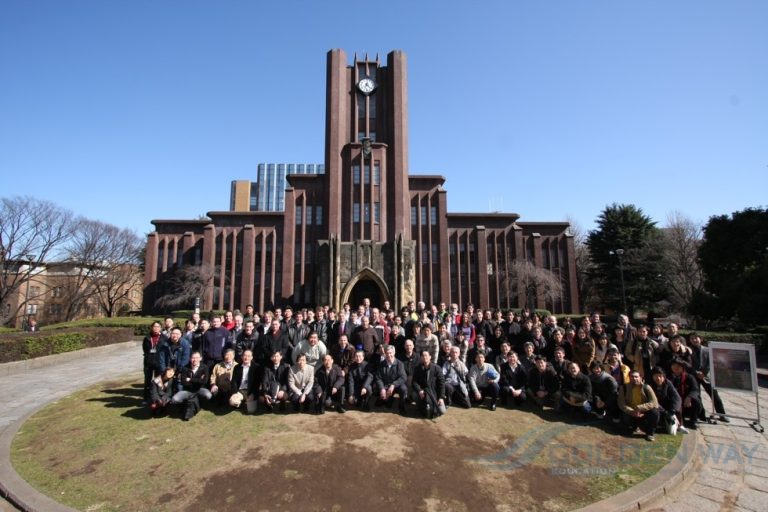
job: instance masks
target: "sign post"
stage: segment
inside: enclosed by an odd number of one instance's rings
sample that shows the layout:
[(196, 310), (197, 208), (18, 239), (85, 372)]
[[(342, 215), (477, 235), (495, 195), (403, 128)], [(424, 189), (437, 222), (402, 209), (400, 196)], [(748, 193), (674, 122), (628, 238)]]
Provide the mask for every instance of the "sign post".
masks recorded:
[(749, 425), (758, 432), (764, 432), (760, 419), (759, 396), (755, 350), (754, 345), (748, 344), (721, 342), (713, 341), (708, 344), (711, 382), (713, 389), (723, 388), (746, 393), (754, 393), (756, 401), (757, 419), (728, 415), (732, 417), (752, 421)]

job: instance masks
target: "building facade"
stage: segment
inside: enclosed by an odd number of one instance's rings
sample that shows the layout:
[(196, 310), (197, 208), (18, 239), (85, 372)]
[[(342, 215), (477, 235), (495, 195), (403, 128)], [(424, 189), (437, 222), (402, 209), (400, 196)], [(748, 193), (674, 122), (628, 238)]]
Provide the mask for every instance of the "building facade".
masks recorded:
[[(343, 50), (332, 50), (327, 54), (325, 163), (323, 174), (287, 174), (283, 211), (248, 211), (208, 212), (209, 220), (154, 220), (155, 231), (148, 235), (145, 281), (145, 310), (152, 310), (154, 302), (162, 294), (175, 292), (167, 286), (175, 270), (188, 264), (208, 268), (211, 276), (202, 296), (203, 309), (230, 309), (252, 304), (259, 310), (290, 304), (298, 305), (358, 303), (364, 296), (379, 304), (388, 299), (396, 308), (413, 299), (428, 303), (451, 302), (487, 307), (516, 308), (531, 304), (557, 312), (578, 312), (578, 303), (573, 241), (566, 223), (518, 222), (519, 215), (510, 213), (481, 214), (448, 212), (444, 177), (436, 175), (411, 175), (408, 166), (408, 111), (406, 54), (398, 50), (388, 54), (385, 64), (378, 59), (354, 58), (350, 66)], [(526, 261), (558, 278), (563, 288), (555, 297), (539, 291), (532, 296), (514, 271), (515, 262)]]

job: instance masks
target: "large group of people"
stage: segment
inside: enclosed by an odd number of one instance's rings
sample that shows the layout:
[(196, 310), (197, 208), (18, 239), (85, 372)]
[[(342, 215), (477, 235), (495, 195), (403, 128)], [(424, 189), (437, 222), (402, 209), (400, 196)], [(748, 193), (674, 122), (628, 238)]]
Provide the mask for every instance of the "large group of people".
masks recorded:
[(252, 306), (203, 319), (196, 313), (181, 326), (170, 316), (151, 325), (151, 332), (144, 340), (144, 402), (154, 415), (163, 414), (170, 407), (180, 407), (184, 421), (193, 418), (204, 404), (241, 408), (248, 413), (291, 409), (323, 415), (328, 409), (343, 413), (349, 408), (396, 407), (403, 416), (414, 406), (423, 417), (436, 418), (452, 407), (482, 407), (494, 412), (497, 406), (551, 408), (557, 412), (594, 416), (630, 433), (640, 431), (652, 442), (659, 428), (673, 435), (693, 429), (705, 416), (700, 391), (708, 392), (722, 421), (728, 421), (723, 404), (708, 378), (709, 354), (698, 334), (681, 335), (676, 324), (631, 325), (627, 316), (620, 315), (615, 326), (607, 326), (596, 312), (574, 322), (551, 315), (541, 318), (527, 309), (504, 311), (442, 304), (430, 306), (412, 301), (396, 313), (387, 301), (379, 309), (365, 299), (356, 309), (347, 304), (338, 312), (326, 307), (297, 310), (288, 307), (258, 314)]

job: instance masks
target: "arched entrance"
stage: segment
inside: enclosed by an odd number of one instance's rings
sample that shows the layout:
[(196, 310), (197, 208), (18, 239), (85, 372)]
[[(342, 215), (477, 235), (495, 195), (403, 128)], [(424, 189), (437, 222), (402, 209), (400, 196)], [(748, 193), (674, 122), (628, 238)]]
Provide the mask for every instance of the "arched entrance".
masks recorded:
[(353, 308), (362, 303), (364, 298), (369, 298), (373, 307), (381, 307), (386, 300), (390, 300), (387, 286), (379, 276), (369, 268), (365, 268), (347, 283), (342, 294), (341, 300), (342, 304), (348, 302)]

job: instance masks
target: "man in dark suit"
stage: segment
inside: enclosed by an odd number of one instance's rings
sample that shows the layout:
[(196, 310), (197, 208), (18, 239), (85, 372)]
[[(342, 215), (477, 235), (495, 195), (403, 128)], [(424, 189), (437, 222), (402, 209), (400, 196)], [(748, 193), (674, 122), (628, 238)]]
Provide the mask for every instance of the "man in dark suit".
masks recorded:
[(406, 373), (403, 363), (395, 358), (395, 348), (391, 345), (386, 345), (385, 358), (377, 368), (375, 379), (376, 385), (376, 391), (380, 401), (391, 407), (393, 403), (395, 394), (398, 394), (400, 398), (398, 404), (399, 411), (402, 416), (406, 414), (405, 402), (408, 400), (406, 382)]
[[(254, 402), (258, 396), (259, 387), (260, 383), (258, 377), (258, 366), (253, 363), (253, 354), (251, 350), (247, 349), (242, 354), (242, 363), (235, 366), (232, 376), (231, 386), (232, 394), (229, 400), (230, 405), (234, 407), (239, 408), (243, 403), (256, 405)], [(248, 407), (247, 412), (255, 412), (255, 407)]]
[(323, 362), (315, 372), (314, 389), (316, 396), (316, 412), (324, 415), (326, 407), (335, 404), (336, 411), (340, 413), (345, 413), (344, 402), (345, 391), (344, 386), (345, 379), (343, 370), (334, 362), (333, 358), (330, 354), (326, 354), (323, 358)]
[(431, 419), (445, 413), (445, 381), (442, 369), (432, 362), (431, 354), (429, 350), (423, 350), (421, 356), (421, 363), (414, 368), (412, 386), (419, 409), (424, 417)]
[(283, 364), (281, 351), (277, 350), (271, 354), (269, 363), (262, 368), (261, 389), (261, 394), (259, 401), (264, 404), (267, 410), (272, 412), (275, 404), (280, 403), (283, 408), (287, 397), (288, 373), (290, 368), (287, 364)]
[(355, 352), (354, 361), (349, 367), (346, 379), (347, 392), (348, 400), (351, 406), (359, 403), (363, 410), (370, 410), (369, 400), (372, 394), (372, 388), (373, 376), (369, 370), (369, 363), (365, 361), (364, 353), (361, 349), (360, 351)]

